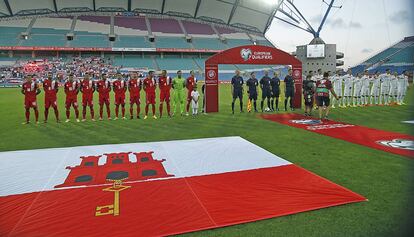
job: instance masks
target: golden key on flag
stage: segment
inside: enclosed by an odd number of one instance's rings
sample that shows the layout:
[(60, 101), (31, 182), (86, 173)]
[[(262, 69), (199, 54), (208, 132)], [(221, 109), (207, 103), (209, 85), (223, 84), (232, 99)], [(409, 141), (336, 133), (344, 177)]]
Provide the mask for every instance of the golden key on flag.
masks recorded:
[[(114, 200), (113, 204), (101, 206), (97, 206), (96, 209), (95, 216), (111, 215), (118, 216), (120, 207), (119, 206), (119, 193), (124, 190), (131, 187), (132, 186), (126, 186), (122, 185), (122, 180), (108, 180), (114, 182), (112, 186), (107, 188), (104, 188), (103, 191), (109, 191), (114, 192)], [(107, 209), (106, 213), (102, 210), (104, 210)]]

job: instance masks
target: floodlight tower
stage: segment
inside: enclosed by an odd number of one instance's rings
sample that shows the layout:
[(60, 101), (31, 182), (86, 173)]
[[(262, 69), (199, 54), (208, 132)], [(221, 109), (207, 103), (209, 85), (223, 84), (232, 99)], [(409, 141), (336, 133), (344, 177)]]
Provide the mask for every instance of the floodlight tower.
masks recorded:
[(298, 8), (294, 4), (293, 0), (284, 0), (275, 16), (275, 18), (290, 25), (314, 35), (312, 41), (307, 45), (300, 45), (296, 47), (295, 56), (302, 61), (303, 67), (303, 71), (306, 75), (310, 71), (316, 71), (320, 69), (325, 72), (329, 71), (334, 72), (337, 66), (343, 66), (344, 62), (341, 60), (337, 60), (344, 57), (344, 53), (336, 52), (336, 44), (325, 44), (325, 43), (320, 36), (320, 34), (325, 24), (329, 14), (332, 8), (342, 8), (342, 6), (334, 6), (335, 0), (330, 0), (330, 3), (322, 0), (327, 6), (327, 8), (322, 20), (317, 30), (315, 30)]

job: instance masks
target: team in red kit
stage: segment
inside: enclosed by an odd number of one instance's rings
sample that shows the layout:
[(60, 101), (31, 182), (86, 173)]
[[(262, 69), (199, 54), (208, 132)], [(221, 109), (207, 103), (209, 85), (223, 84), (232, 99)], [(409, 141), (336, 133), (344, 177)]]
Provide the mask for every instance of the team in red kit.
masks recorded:
[(52, 78), (52, 74), (48, 74), (48, 75), (47, 79), (43, 81), (43, 86), (45, 93), (45, 97), (44, 104), (45, 102), (44, 118), (45, 116), (44, 122), (46, 123), (48, 119), (49, 109), (51, 106), (54, 110), (55, 116), (57, 121), (59, 122), (59, 113), (57, 103), (57, 93), (59, 89), (59, 85), (57, 81), (53, 81)]
[(79, 114), (77, 96), (79, 92), (80, 88), (80, 86), (78, 82), (74, 80), (72, 73), (71, 75), (70, 73), (68, 81), (66, 81), (64, 85), (64, 89), (66, 96), (65, 106), (66, 108), (66, 122), (70, 122), (70, 108), (73, 107), (75, 112), (76, 121), (79, 122)]
[(95, 121), (94, 116), (93, 98), (93, 94), (95, 90), (95, 86), (94, 82), (90, 79), (90, 77), (88, 73), (86, 73), (84, 79), (81, 83), (80, 86), (80, 90), (82, 93), (82, 121), (86, 121), (86, 116), (87, 108), (89, 105), (90, 111), (90, 113), (92, 121)]
[[(63, 85), (65, 96), (66, 123), (70, 121), (72, 107), (75, 114), (76, 122), (86, 121), (88, 107), (89, 108), (91, 121), (95, 121), (94, 101), (94, 93), (97, 92), (99, 100), (99, 121), (103, 120), (104, 109), (106, 109), (107, 120), (111, 120), (110, 100), (111, 92), (114, 94), (115, 114), (114, 120), (121, 118), (126, 120), (126, 98), (129, 93), (129, 104), (130, 108), (129, 113), (130, 119), (140, 119), (141, 95), (141, 89), (145, 94), (145, 110), (144, 119), (148, 119), (148, 114), (151, 106), (152, 118), (157, 120), (156, 111), (156, 88), (159, 87), (159, 117), (163, 117), (164, 105), (165, 104), (168, 117), (172, 117), (171, 108), (171, 90), (173, 87), (173, 79), (167, 75), (167, 71), (163, 70), (156, 80), (154, 71), (149, 71), (145, 78), (139, 78), (136, 72), (131, 72), (129, 80), (125, 80), (121, 73), (116, 73), (116, 80), (111, 82), (107, 79), (107, 75), (103, 73), (98, 81), (93, 81), (89, 73), (85, 73), (81, 81), (75, 80), (73, 74), (69, 74), (67, 79)], [(37, 95), (41, 92), (39, 84), (33, 76), (27, 75), (22, 86), (22, 92), (24, 95), (26, 120), (24, 124), (30, 123), (30, 114), (32, 108), (35, 115), (35, 122), (38, 123), (38, 113)], [(54, 111), (56, 122), (60, 123), (57, 95), (59, 88), (59, 81), (53, 80), (53, 76), (50, 72), (47, 77), (41, 84), (45, 94), (44, 99), (44, 123), (48, 123), (49, 109), (52, 107)], [(187, 115), (192, 99), (191, 94), (197, 83), (192, 70), (189, 77), (185, 81), (185, 87), (187, 90), (187, 102), (186, 107)], [(82, 118), (80, 121), (78, 97), (81, 93), (82, 113)], [(134, 114), (134, 107), (136, 107), (136, 114)]]

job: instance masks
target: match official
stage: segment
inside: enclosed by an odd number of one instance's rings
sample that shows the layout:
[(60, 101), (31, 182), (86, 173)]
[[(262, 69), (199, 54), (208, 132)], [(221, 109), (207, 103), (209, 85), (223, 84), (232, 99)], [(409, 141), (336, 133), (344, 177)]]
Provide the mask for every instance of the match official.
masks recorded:
[(232, 106), (232, 112), (234, 115), (234, 108), (236, 99), (239, 98), (240, 110), (240, 112), (243, 112), (243, 86), (244, 82), (242, 77), (240, 75), (240, 71), (238, 70), (235, 71), (235, 77), (234, 75), (231, 81), (231, 88), (232, 98), (233, 98), (231, 106)]

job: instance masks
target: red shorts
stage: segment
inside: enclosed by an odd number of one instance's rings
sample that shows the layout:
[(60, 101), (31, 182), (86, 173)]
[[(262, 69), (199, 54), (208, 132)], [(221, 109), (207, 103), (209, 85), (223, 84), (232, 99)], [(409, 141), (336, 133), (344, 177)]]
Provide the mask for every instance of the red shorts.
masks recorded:
[(83, 96), (82, 99), (82, 105), (85, 106), (93, 106), (93, 97), (91, 96)]
[(76, 107), (78, 107), (77, 98), (66, 98), (65, 104), (66, 108), (70, 108), (71, 106)]
[(37, 108), (37, 102), (35, 98), (25, 98), (25, 100), (24, 104), (26, 109), (31, 108)]
[(50, 108), (50, 106), (55, 107), (57, 106), (57, 102), (56, 97), (45, 97), (45, 108)]
[(157, 103), (155, 101), (155, 97), (156, 97), (155, 93), (146, 93), (146, 104), (153, 104)]
[(135, 104), (139, 105), (140, 103), (140, 96), (138, 95), (134, 96), (130, 96), (130, 104)]
[(189, 103), (192, 99), (191, 93), (192, 91), (193, 90), (189, 90), (187, 96), (187, 101), (189, 101)]
[(163, 101), (170, 102), (170, 90), (161, 90), (160, 93), (160, 102), (165, 102)]
[(104, 104), (109, 105), (110, 104), (109, 97), (103, 97), (99, 98), (99, 105), (103, 105)]
[(125, 105), (125, 96), (115, 96), (115, 105)]

